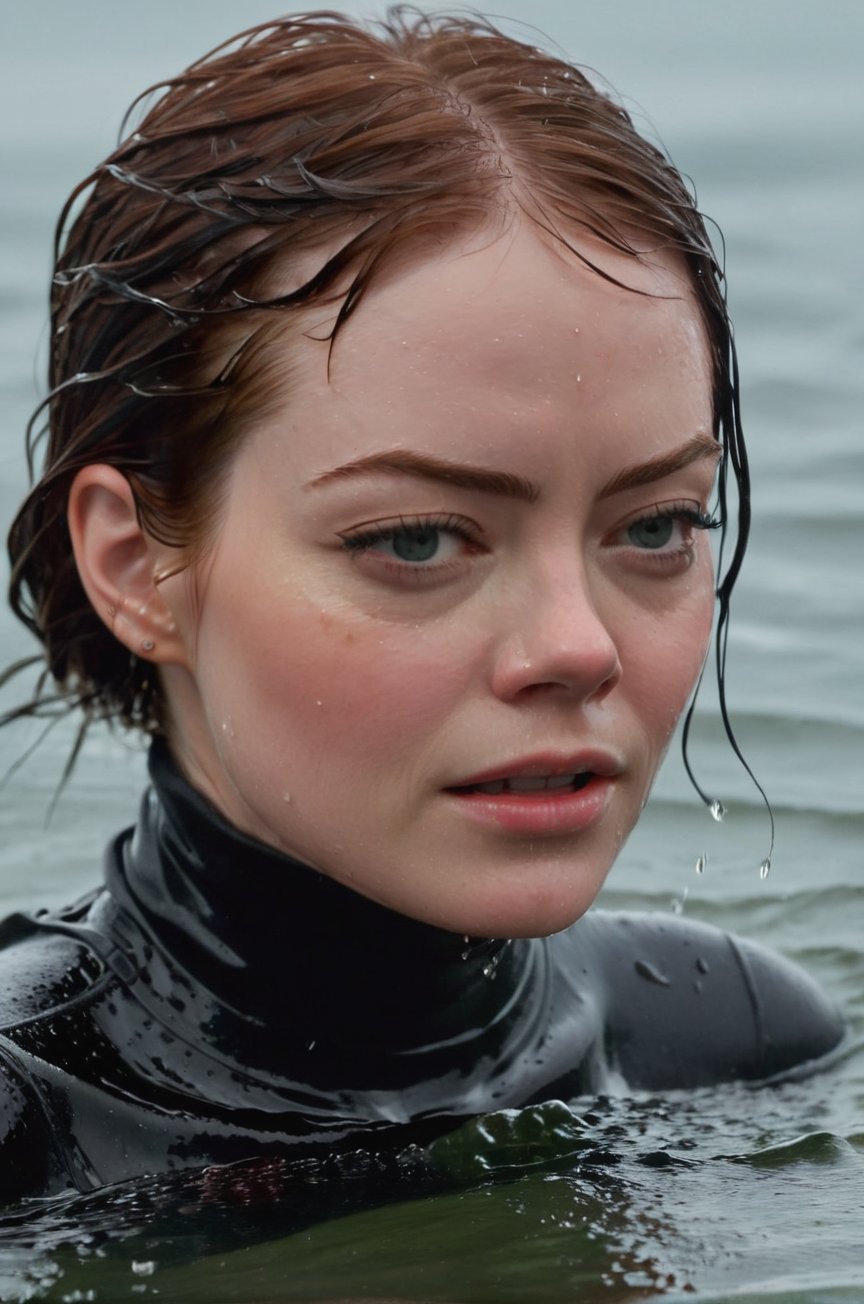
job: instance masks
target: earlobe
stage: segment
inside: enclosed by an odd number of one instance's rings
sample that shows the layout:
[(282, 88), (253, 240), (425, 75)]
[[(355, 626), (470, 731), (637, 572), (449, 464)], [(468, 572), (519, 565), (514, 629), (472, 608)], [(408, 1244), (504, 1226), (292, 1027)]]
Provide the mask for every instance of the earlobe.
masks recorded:
[(74, 478), (68, 501), (68, 522), (77, 568), (83, 586), (93, 608), (117, 639), (135, 654), (149, 660), (169, 664), (186, 664), (185, 654), (172, 612), (155, 579), (158, 570), (157, 545), (141, 526), (132, 489), (126, 477), (114, 467), (98, 464), (85, 467)]

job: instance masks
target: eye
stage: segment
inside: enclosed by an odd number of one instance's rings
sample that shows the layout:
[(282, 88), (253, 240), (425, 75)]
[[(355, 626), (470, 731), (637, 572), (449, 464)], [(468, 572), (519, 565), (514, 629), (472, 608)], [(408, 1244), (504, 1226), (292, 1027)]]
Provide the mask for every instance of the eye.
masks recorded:
[(659, 503), (649, 511), (618, 527), (609, 540), (612, 545), (643, 557), (647, 561), (652, 555), (658, 565), (674, 565), (679, 562), (689, 563), (694, 550), (694, 536), (697, 531), (717, 528), (721, 523), (704, 511), (697, 503), (689, 502)]
[(479, 546), (477, 527), (462, 517), (450, 515), (441, 518), (425, 517), (412, 520), (401, 517), (394, 521), (373, 522), (340, 535), (344, 549), (356, 557), (364, 557), (403, 572), (435, 572), (458, 564), (465, 555)]
[(448, 551), (448, 544), (452, 546), (454, 541), (452, 534), (432, 525), (405, 526), (393, 531), (388, 538), (382, 538), (376, 551), (392, 550), (392, 555), (399, 560), (410, 563), (421, 563), (433, 560), (440, 553)]
[(702, 529), (716, 529), (722, 524), (694, 501), (656, 503), (649, 511), (644, 511), (617, 527), (607, 541), (623, 559), (629, 558), (644, 570), (648, 567), (649, 574), (674, 575), (688, 568), (696, 554), (696, 533)]
[(636, 547), (652, 550), (658, 550), (668, 545), (677, 530), (681, 529), (681, 520), (670, 515), (649, 517), (635, 522), (627, 527), (627, 537), (629, 542)]

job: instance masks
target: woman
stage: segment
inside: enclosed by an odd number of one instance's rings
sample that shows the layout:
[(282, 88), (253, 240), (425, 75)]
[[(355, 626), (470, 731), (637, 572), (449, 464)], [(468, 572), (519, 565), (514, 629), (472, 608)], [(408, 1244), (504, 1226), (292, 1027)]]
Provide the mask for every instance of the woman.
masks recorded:
[(723, 622), (746, 538), (747, 479), (721, 281), (701, 220), (677, 172), (577, 70), (478, 21), (395, 14), (372, 31), (327, 14), (285, 20), (254, 31), (171, 81), (135, 131), (73, 196), (62, 217), (53, 304), (46, 468), (11, 529), (12, 606), (43, 641), (49, 671), (68, 703), (152, 735), (151, 779), (138, 825), (109, 848), (104, 886), (67, 912), (7, 921), (2, 943), (5, 1196), (90, 1188), (139, 1174), (352, 1144), (409, 1122), (415, 1137), (473, 1113), (607, 1088), (611, 1080), (650, 1090), (776, 1076), (828, 1053), (842, 1025), (808, 977), (782, 960), (712, 929), (663, 917), (586, 914), (638, 814), (707, 654), (714, 598), (709, 505), (718, 468), (721, 518), (731, 469), (742, 495), (740, 538), (719, 588)]

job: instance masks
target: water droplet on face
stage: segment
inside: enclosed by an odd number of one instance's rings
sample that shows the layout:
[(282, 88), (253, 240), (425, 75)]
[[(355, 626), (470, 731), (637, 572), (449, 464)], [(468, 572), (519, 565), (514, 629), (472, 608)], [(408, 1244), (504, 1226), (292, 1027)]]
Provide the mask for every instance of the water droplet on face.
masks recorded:
[(290, 804), (292, 800), (292, 794), (288, 791), (284, 791), (282, 797), (283, 803)]
[(760, 879), (765, 880), (769, 875), (771, 868), (771, 860), (769, 856), (761, 862), (759, 871)]
[(717, 822), (722, 822), (725, 817), (727, 810), (723, 803), (719, 800), (715, 799), (710, 803), (710, 813), (713, 819)]
[(696, 873), (700, 875), (704, 874), (707, 864), (707, 855), (703, 853), (698, 858), (695, 865)]

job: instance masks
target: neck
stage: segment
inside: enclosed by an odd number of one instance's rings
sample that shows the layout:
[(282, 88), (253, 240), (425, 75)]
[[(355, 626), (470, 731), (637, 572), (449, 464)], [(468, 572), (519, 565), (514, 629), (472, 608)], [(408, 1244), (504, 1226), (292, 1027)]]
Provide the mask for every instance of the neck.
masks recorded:
[(162, 742), (155, 743), (150, 756), (152, 787), (145, 796), (140, 824), (108, 869), (111, 891), (158, 952), (180, 985), (206, 989), (211, 1017), (205, 1022), (224, 1031), (231, 1024), (230, 1040), (258, 1062), (298, 1039), (340, 1059), (366, 1054), (412, 1056), (460, 1043), (505, 1037), (535, 958), (535, 943), (466, 938), (399, 915), (314, 870), (236, 831), (181, 777)]

